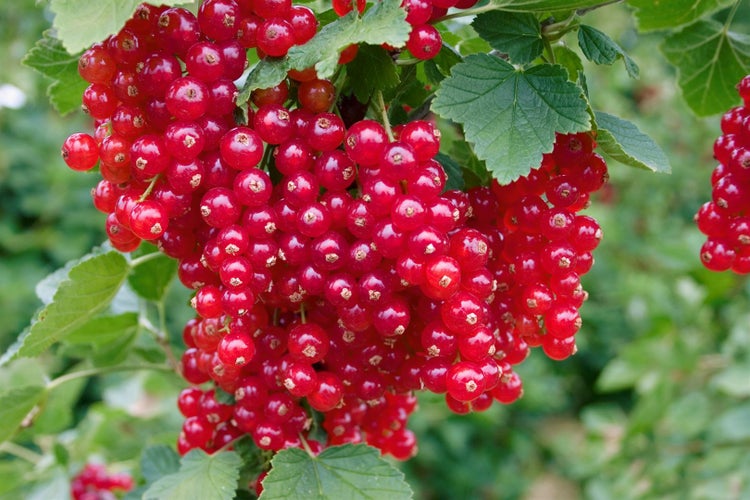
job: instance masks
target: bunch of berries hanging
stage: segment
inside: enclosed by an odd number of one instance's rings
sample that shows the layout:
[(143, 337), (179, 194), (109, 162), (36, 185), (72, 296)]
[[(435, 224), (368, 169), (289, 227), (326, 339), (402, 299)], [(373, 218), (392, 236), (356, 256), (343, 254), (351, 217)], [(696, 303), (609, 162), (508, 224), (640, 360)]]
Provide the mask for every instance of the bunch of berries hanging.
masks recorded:
[(750, 74), (736, 86), (744, 104), (733, 108), (724, 114), (721, 120), (722, 135), (714, 142), (714, 156), (718, 163), (711, 176), (712, 192), (712, 200), (703, 204), (694, 217), (699, 229), (707, 238), (700, 251), (700, 258), (705, 267), (713, 271), (723, 271), (730, 270), (739, 274), (750, 274), (750, 195), (750, 118)]
[[(155, 243), (163, 253), (179, 261), (179, 280), (192, 291), (196, 316), (183, 329), (182, 375), (192, 385), (181, 393), (177, 404), (185, 419), (177, 447), (181, 454), (197, 447), (212, 452), (249, 433), (259, 448), (275, 451), (304, 444), (314, 451), (336, 444), (365, 442), (401, 460), (416, 453), (416, 440), (406, 423), (416, 407), (415, 390), (444, 394), (447, 406), (456, 413), (487, 410), (495, 401), (506, 404), (520, 398), (523, 388), (514, 368), (537, 345), (552, 359), (564, 359), (575, 352), (575, 335), (582, 325), (578, 311), (586, 297), (579, 278), (590, 269), (602, 232), (594, 219), (578, 213), (607, 179), (607, 169), (590, 134), (559, 135), (553, 151), (527, 176), (505, 186), (496, 184), (464, 191), (446, 190), (446, 172), (437, 160), (441, 134), (432, 122), (418, 119), (393, 127), (367, 117), (346, 125), (338, 113), (334, 83), (316, 78), (315, 70), (293, 71), (277, 87), (254, 91), (245, 123), (235, 119), (236, 82), (245, 69), (248, 48), (276, 57), (314, 37), (318, 22), (310, 9), (275, 0), (206, 0), (195, 15), (186, 9), (141, 5), (121, 31), (82, 54), (79, 71), (90, 84), (83, 96), (83, 106), (96, 121), (96, 134), (73, 133), (62, 147), (66, 163), (75, 170), (90, 170), (98, 164), (102, 179), (92, 191), (94, 205), (106, 215), (106, 231), (114, 248), (133, 252), (143, 240)], [(415, 33), (435, 29), (428, 23), (454, 4), (404, 0)], [(406, 46), (417, 58), (435, 54), (440, 44), (433, 51)], [(312, 435), (313, 414), (323, 417)]]

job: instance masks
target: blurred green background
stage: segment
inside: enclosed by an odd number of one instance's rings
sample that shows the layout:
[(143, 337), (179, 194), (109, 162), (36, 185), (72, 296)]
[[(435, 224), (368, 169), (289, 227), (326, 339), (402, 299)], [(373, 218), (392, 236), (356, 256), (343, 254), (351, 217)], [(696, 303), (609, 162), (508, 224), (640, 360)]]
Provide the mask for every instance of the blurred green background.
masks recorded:
[[(668, 152), (674, 171), (670, 177), (610, 164), (611, 183), (595, 200), (589, 212), (600, 220), (606, 236), (596, 255), (596, 266), (583, 282), (591, 297), (583, 309), (584, 323), (577, 355), (562, 363), (551, 362), (535, 351), (520, 368), (526, 393), (519, 403), (466, 417), (450, 416), (439, 397), (424, 397), (410, 424), (420, 437), (420, 455), (402, 466), (419, 499), (509, 499), (750, 498), (750, 289), (746, 278), (704, 271), (697, 257), (702, 238), (691, 222), (694, 212), (710, 196), (711, 144), (719, 132), (718, 119), (697, 120), (681, 102), (674, 75), (657, 51), (658, 37), (637, 36), (625, 7), (613, 6), (587, 16), (587, 22), (608, 33), (628, 50), (641, 68), (641, 80), (629, 80), (623, 67), (587, 67), (588, 87), (595, 107), (633, 120)], [(45, 99), (46, 83), (18, 62), (50, 23), (48, 15), (31, 0), (0, 3), (0, 119), (0, 333), (0, 345), (4, 351), (39, 306), (33, 287), (42, 277), (104, 240), (103, 217), (92, 207), (88, 192), (96, 177), (68, 171), (59, 157), (59, 146), (67, 135), (89, 126), (81, 114), (60, 118)], [(99, 452), (122, 461), (129, 455), (108, 442)], [(20, 92), (26, 99), (22, 106), (11, 98)], [(99, 407), (99, 416), (115, 412)], [(750, 15), (738, 15), (739, 21), (750, 20)]]

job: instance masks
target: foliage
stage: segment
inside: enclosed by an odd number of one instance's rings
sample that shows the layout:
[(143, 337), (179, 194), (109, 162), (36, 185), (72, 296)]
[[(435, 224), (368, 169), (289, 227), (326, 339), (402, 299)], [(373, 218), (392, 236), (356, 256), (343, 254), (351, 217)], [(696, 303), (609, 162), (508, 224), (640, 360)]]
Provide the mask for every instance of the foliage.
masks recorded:
[[(632, 12), (610, 6), (588, 13), (601, 1), (495, 0), (468, 27), (445, 18), (439, 28), (458, 51), (445, 47), (437, 59), (420, 64), (416, 72), (390, 61), (379, 43), (402, 44), (406, 28), (397, 2), (384, 2), (361, 17), (352, 14), (328, 24), (315, 41), (280, 60), (265, 59), (251, 69), (241, 100), (248, 101), (251, 90), (277, 84), (289, 68), (303, 69), (313, 63), (323, 75), (334, 75), (339, 52), (353, 41), (369, 42), (360, 49), (368, 58), (346, 65), (350, 75), (362, 75), (351, 91), (363, 101), (382, 91), (389, 101), (418, 109), (425, 103), (444, 120), (444, 154), (439, 157), (456, 188), (488, 182), (491, 177), (505, 183), (528, 173), (552, 147), (555, 133), (596, 129), (600, 150), (623, 165), (674, 173), (670, 178), (615, 166), (609, 190), (600, 195), (593, 210), (607, 234), (585, 288), (590, 292), (577, 356), (555, 365), (535, 354), (520, 370), (526, 381), (525, 397), (513, 406), (494, 407), (487, 413), (447, 417), (441, 401), (424, 396), (412, 424), (420, 439), (420, 455), (401, 466), (417, 498), (503, 497), (612, 498), (742, 498), (750, 495), (748, 432), (750, 381), (750, 289), (743, 279), (705, 272), (695, 256), (700, 238), (690, 219), (706, 193), (710, 148), (719, 124), (694, 120), (680, 101), (671, 98), (674, 68), (685, 104), (699, 116), (716, 114), (736, 103), (735, 82), (750, 70), (750, 43), (735, 25), (744, 11), (728, 1), (655, 2), (627, 0)], [(34, 309), (32, 284), (60, 266), (36, 291), (44, 307), (19, 343), (5, 352), (0, 376), (5, 388), (1, 394), (0, 498), (56, 498), (67, 494), (70, 475), (93, 457), (134, 472), (141, 485), (132, 498), (181, 498), (199, 491), (201, 498), (233, 498), (236, 487), (249, 496), (248, 482), (268, 457), (224, 451), (211, 456), (195, 451), (179, 459), (171, 450), (181, 424), (173, 401), (181, 382), (173, 373), (187, 296), (170, 287), (177, 269), (150, 246), (128, 258), (106, 248), (63, 267), (100, 239), (99, 216), (88, 206), (87, 179), (65, 171), (53, 157), (65, 134), (82, 126), (59, 121), (37, 103), (44, 83), (29, 78), (30, 105), (0, 114), (0, 134), (10, 147), (0, 153), (2, 184), (0, 235), (0, 299), (10, 315), (0, 334), (6, 346)], [(335, 477), (368, 474), (383, 480), (373, 491), (410, 495), (395, 468), (367, 447), (330, 448), (317, 457), (295, 448), (276, 454), (264, 498), (280, 498), (292, 491), (323, 491), (332, 498), (357, 495), (357, 487)], [(70, 62), (60, 47), (76, 51), (118, 29), (137, 3), (108, 11), (109, 2), (84, 2), (107, 21), (93, 34), (70, 20), (72, 2), (51, 2), (60, 41), (45, 36), (27, 58), (27, 64), (57, 79), (48, 90), (60, 112), (74, 108), (72, 94), (81, 94), (69, 65), (54, 73), (44, 61)], [(45, 25), (28, 1), (15, 16), (36, 21), (32, 35), (40, 37)], [(488, 46), (507, 56), (508, 61), (483, 54)], [(643, 36), (626, 26), (631, 12), (635, 18)], [(390, 109), (391, 119), (399, 123), (399, 110)], [(658, 44), (667, 61), (654, 54)], [(48, 135), (34, 133), (43, 123)], [(26, 51), (35, 42), (23, 37)]]

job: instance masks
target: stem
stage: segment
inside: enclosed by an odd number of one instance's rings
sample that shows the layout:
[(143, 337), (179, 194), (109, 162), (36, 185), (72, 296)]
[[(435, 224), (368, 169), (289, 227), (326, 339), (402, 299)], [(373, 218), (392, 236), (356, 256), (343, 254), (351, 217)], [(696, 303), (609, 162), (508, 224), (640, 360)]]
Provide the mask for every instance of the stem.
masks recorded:
[(417, 64), (422, 61), (421, 60), (416, 58), (408, 58), (406, 59), (397, 59), (394, 63), (398, 66), (407, 66)]
[(172, 350), (167, 332), (165, 305), (163, 300), (156, 303), (160, 326), (159, 331), (154, 331), (155, 339), (164, 352), (167, 358), (167, 362), (178, 375), (181, 375), (182, 371), (180, 362), (176, 358)]
[(270, 161), (274, 148), (275, 147), (271, 145), (267, 145), (262, 158), (260, 165), (260, 167), (264, 167), (267, 169), (266, 170), (270, 171)]
[(52, 380), (47, 384), (46, 389), (49, 391), (54, 389), (65, 383), (79, 378), (83, 378), (122, 371), (130, 371), (149, 370), (171, 372), (172, 368), (166, 365), (152, 364), (146, 364), (144, 365), (120, 365), (82, 370), (60, 376)]
[(39, 463), (44, 457), (41, 455), (27, 448), (6, 440), (6, 442), (0, 444), (0, 452), (4, 452), (10, 454), (27, 461), (35, 465)]
[(388, 136), (390, 142), (394, 142), (394, 138), (390, 123), (384, 101), (382, 91), (378, 91), (376, 94), (377, 105), (381, 113), (382, 118), (384, 127)]
[(306, 315), (304, 303), (303, 302), (300, 306), (300, 315), (301, 323), (304, 324), (306, 323)]
[(130, 267), (133, 268), (137, 267), (142, 264), (149, 261), (164, 255), (159, 252), (151, 252), (153, 253), (146, 254), (131, 260), (130, 263)]
[(299, 432), (299, 437), (301, 441), (302, 445), (304, 449), (308, 454), (311, 458), (315, 458), (315, 456), (310, 447), (307, 441), (304, 436), (300, 433)]
[(139, 199), (139, 202), (142, 202), (147, 199), (155, 187), (157, 183), (160, 179), (162, 174), (158, 174), (152, 178), (149, 185), (143, 193)]

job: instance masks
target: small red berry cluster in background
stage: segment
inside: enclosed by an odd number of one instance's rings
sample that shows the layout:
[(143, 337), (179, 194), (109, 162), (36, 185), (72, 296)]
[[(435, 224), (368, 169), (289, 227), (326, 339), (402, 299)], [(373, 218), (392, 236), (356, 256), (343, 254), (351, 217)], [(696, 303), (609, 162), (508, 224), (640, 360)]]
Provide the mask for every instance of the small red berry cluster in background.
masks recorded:
[(113, 500), (117, 498), (114, 493), (115, 491), (124, 492), (130, 491), (134, 485), (132, 478), (127, 474), (123, 473), (115, 474), (108, 474), (103, 464), (88, 463), (72, 480), (70, 493), (73, 500)]
[(708, 237), (700, 250), (700, 258), (706, 268), (713, 271), (723, 271), (730, 270), (739, 274), (750, 274), (750, 195), (749, 185), (750, 179), (750, 74), (742, 79), (737, 88), (744, 104), (733, 108), (724, 114), (721, 120), (722, 135), (714, 142), (714, 156), (718, 163), (712, 174), (712, 200), (703, 204), (694, 217), (699, 230)]
[[(336, 87), (311, 71), (292, 71), (277, 87), (253, 91), (246, 124), (234, 121), (236, 81), (243, 71), (248, 47), (269, 54), (280, 49), (263, 46), (283, 22), (302, 32), (293, 43), (304, 43), (318, 25), (286, 2), (266, 1), (206, 0), (195, 15), (184, 9), (140, 5), (123, 30), (82, 54), (78, 70), (90, 84), (83, 96), (83, 106), (97, 122), (96, 135), (72, 134), (62, 147), (66, 163), (75, 170), (90, 170), (98, 163), (102, 179), (92, 191), (94, 205), (107, 215), (106, 230), (113, 247), (125, 252), (135, 250), (143, 239), (155, 243), (163, 253), (179, 261), (178, 278), (194, 295), (191, 302), (197, 314), (183, 329), (182, 376), (193, 385), (180, 393), (178, 406), (185, 419), (177, 444), (180, 454), (198, 448), (212, 452), (247, 434), (264, 451), (303, 445), (316, 452), (329, 445), (365, 442), (400, 460), (416, 453), (416, 439), (406, 422), (416, 407), (415, 390), (444, 394), (447, 406), (456, 413), (487, 410), (494, 401), (508, 404), (521, 397), (523, 385), (512, 367), (525, 359), (531, 346), (539, 346), (553, 359), (565, 359), (575, 351), (574, 336), (582, 325), (578, 311), (586, 297), (579, 279), (593, 264), (592, 252), (602, 237), (595, 220), (578, 213), (606, 180), (607, 170), (590, 134), (561, 135), (538, 169), (508, 185), (446, 191), (446, 172), (437, 160), (441, 135), (430, 121), (416, 120), (391, 129), (371, 119), (355, 120), (348, 128), (335, 112)], [(451, 5), (405, 2), (410, 15), (421, 8), (427, 17), (410, 19), (416, 27)], [(310, 434), (314, 414), (323, 416), (317, 434)]]

